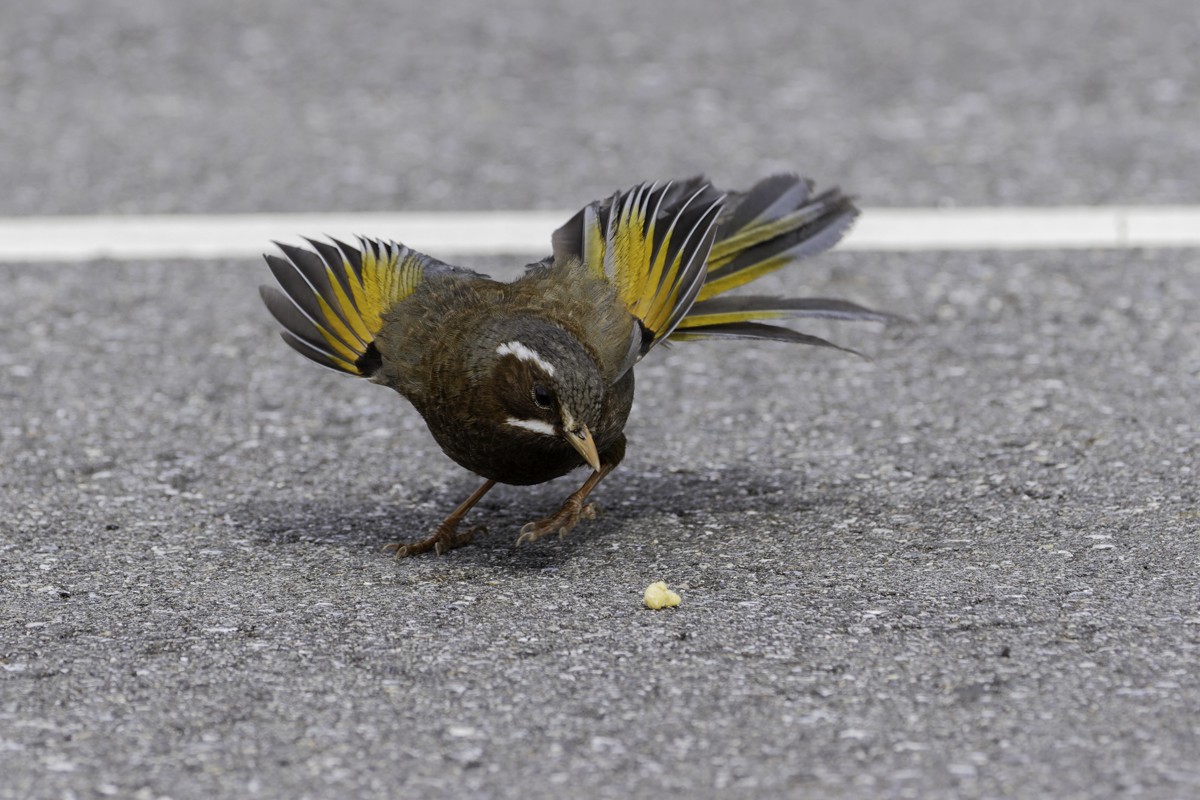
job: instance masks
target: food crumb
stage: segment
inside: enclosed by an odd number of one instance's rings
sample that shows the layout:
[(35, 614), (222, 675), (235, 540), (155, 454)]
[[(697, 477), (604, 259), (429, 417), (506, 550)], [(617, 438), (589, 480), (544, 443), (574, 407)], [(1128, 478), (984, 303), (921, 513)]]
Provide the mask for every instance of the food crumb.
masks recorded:
[(665, 581), (658, 581), (647, 586), (643, 594), (643, 602), (646, 607), (653, 610), (678, 606), (681, 601), (680, 595), (670, 590)]

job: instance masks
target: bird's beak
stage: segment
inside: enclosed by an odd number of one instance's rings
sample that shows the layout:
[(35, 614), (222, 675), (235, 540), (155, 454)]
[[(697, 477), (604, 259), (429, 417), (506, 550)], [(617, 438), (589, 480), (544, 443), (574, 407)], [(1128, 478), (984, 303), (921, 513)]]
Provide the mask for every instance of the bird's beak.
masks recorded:
[(584, 424), (575, 429), (564, 430), (563, 436), (581, 455), (592, 469), (597, 472), (601, 470), (599, 455), (593, 438), (588, 428)]

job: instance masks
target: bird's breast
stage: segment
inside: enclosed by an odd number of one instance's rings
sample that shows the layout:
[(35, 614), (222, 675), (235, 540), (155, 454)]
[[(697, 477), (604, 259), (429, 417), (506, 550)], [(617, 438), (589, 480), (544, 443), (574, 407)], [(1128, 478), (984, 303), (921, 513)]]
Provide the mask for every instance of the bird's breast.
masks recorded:
[(527, 432), (504, 424), (487, 424), (457, 420), (444, 420), (437, 413), (425, 416), (428, 427), (443, 451), (461, 466), (485, 478), (508, 484), (525, 485), (540, 483), (562, 476), (585, 463), (577, 451), (560, 438)]
[[(530, 485), (552, 480), (586, 464), (579, 452), (561, 437), (544, 435), (506, 424), (462, 413), (463, 407), (452, 403), (416, 404), (434, 438), (445, 453), (461, 466), (485, 478), (512, 485)], [(603, 463), (609, 448), (624, 447), (623, 431), (632, 404), (634, 383), (632, 369), (607, 393), (601, 417), (591, 430)]]

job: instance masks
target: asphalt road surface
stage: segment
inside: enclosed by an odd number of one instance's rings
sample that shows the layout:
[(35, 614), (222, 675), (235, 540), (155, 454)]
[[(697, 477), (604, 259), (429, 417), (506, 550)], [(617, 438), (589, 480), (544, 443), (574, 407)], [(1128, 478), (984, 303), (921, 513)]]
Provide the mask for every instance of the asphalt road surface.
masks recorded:
[[(555, 508), (583, 475), (529, 488), (499, 487), (472, 513), (490, 532), (447, 556), (392, 561), (381, 546), (424, 534), (477, 483), (438, 451), (417, 415), (391, 392), (316, 369), (284, 347), (254, 290), (268, 276), (261, 262), (1, 264), (0, 304), (0, 798), (661, 797), (1194, 797), (1200, 794), (1200, 254), (1184, 250), (832, 254), (766, 281), (768, 291), (845, 297), (909, 316), (910, 325), (806, 325), (872, 357), (749, 343), (687, 344), (655, 352), (639, 368), (628, 459), (595, 494), (605, 513), (564, 539), (513, 547), (520, 525)], [(0, 8), (0, 214), (568, 208), (635, 181), (705, 170), (729, 187), (793, 168), (882, 206), (1195, 203), (1200, 149), (1200, 17), (1193, 2), (1031, 2), (608, 4), (341, 3), (325, 10), (284, 3), (69, 2)], [(641, 589), (662, 578), (683, 596), (676, 610), (643, 609)], [(511, 276), (519, 264), (481, 258), (469, 266)]]

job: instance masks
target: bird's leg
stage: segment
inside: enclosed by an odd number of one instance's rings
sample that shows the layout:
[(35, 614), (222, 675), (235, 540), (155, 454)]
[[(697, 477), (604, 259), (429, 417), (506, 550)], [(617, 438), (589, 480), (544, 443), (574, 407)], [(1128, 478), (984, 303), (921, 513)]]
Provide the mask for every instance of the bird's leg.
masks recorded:
[(440, 556), (452, 549), (469, 543), (475, 533), (484, 530), (484, 526), (478, 524), (459, 531), (458, 524), (465, 515), (495, 484), (495, 480), (487, 480), (448, 516), (440, 523), (431, 535), (422, 540), (410, 543), (396, 542), (385, 545), (385, 549), (394, 550), (396, 559), (417, 555), (433, 549)]
[(583, 501), (601, 480), (611, 471), (612, 467), (606, 467), (601, 470), (593, 472), (580, 488), (569, 496), (560, 509), (550, 517), (530, 522), (523, 526), (516, 542), (519, 545), (535, 541), (549, 534), (557, 532), (562, 539), (582, 518), (594, 518), (596, 513), (594, 504), (584, 505)]
[(516, 542), (517, 545), (535, 541), (551, 533), (557, 533), (561, 539), (583, 518), (590, 519), (596, 517), (596, 508), (594, 504), (584, 505), (584, 501), (590, 493), (620, 462), (624, 454), (625, 444), (623, 436), (618, 444), (601, 455), (601, 469), (593, 472), (579, 489), (570, 495), (559, 510), (550, 517), (528, 523), (523, 526)]

